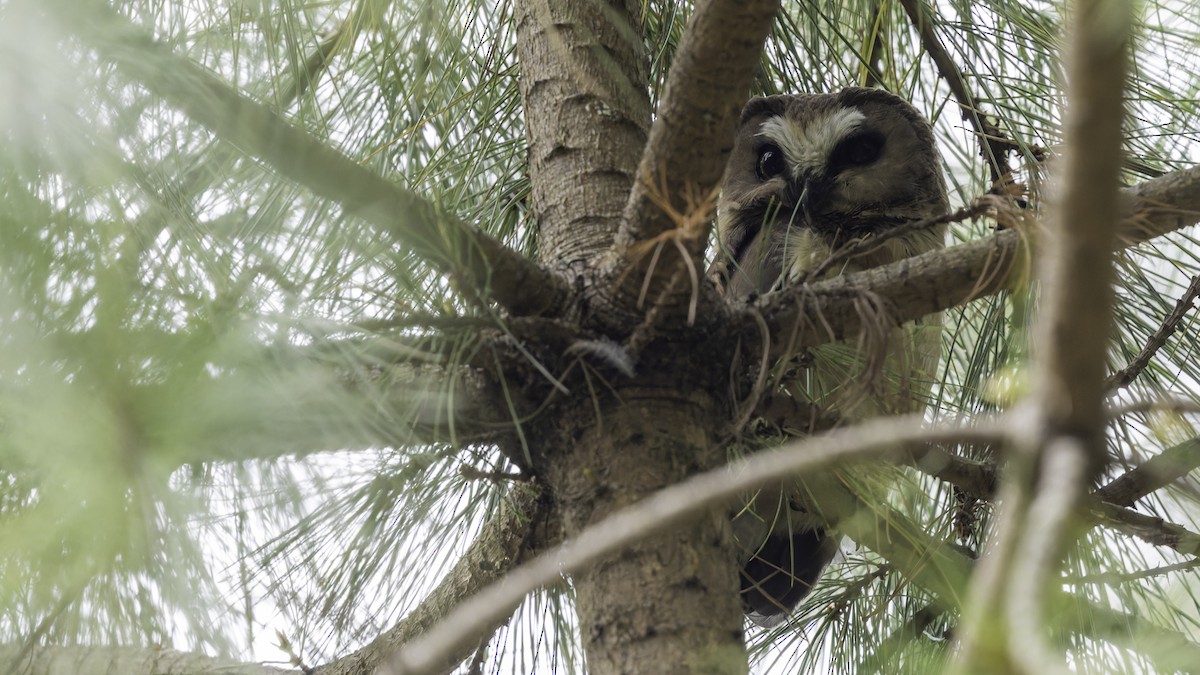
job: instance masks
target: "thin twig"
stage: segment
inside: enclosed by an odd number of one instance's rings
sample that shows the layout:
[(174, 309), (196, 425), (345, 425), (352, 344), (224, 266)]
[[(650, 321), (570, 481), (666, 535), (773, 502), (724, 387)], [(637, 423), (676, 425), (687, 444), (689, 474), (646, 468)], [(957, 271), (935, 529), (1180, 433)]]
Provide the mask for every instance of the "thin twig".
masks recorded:
[(1174, 308), (1147, 342), (1145, 346), (1128, 365), (1112, 375), (1105, 382), (1105, 390), (1112, 391), (1127, 386), (1135, 380), (1148, 365), (1153, 357), (1166, 343), (1175, 332), (1187, 312), (1194, 307), (1193, 303), (1200, 295), (1200, 275), (1196, 275), (1193, 279), (1183, 295), (1177, 302)]
[(964, 120), (968, 121), (974, 129), (980, 146), (980, 154), (988, 164), (992, 183), (1009, 179), (1012, 171), (1008, 161), (1008, 150), (1020, 150), (1020, 144), (1008, 138), (983, 112), (977, 98), (967, 88), (965, 76), (943, 45), (938, 37), (930, 18), (934, 11), (920, 0), (899, 0), (911, 22), (918, 32), (924, 49), (933, 61), (940, 76), (947, 85), (959, 106)]
[(1102, 583), (1116, 585), (1121, 585), (1129, 582), (1168, 574), (1179, 571), (1189, 571), (1200, 567), (1200, 558), (1179, 563), (1126, 573), (1104, 573), (1075, 576), (1067, 576), (1062, 579), (1066, 583)]
[(825, 259), (805, 276), (804, 284), (820, 278), (824, 272), (856, 256), (876, 249), (888, 241), (912, 233), (934, 228), (940, 225), (958, 222), (976, 217), (997, 206), (995, 199), (980, 198), (968, 205), (949, 213), (929, 218), (909, 221), (877, 233), (870, 233), (863, 237), (852, 240)]

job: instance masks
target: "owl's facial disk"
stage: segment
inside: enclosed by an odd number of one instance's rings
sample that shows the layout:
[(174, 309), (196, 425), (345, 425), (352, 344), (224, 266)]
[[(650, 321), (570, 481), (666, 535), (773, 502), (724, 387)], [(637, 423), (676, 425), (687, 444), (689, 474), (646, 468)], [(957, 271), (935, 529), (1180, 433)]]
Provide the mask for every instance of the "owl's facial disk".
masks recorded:
[(804, 122), (781, 115), (766, 117), (754, 137), (755, 173), (765, 191), (785, 209), (793, 211), (792, 224), (811, 227), (824, 234), (843, 225), (846, 217), (852, 218), (873, 206), (881, 206), (899, 196), (902, 191), (872, 179), (873, 167), (880, 162), (888, 148), (889, 137), (885, 132), (869, 125), (863, 112), (853, 108), (838, 108)]
[(768, 97), (751, 101), (745, 110), (727, 169), (718, 212), (719, 254), (713, 270), (717, 284), (737, 298), (770, 289), (782, 278), (798, 277), (817, 267), (833, 250), (853, 238), (940, 210), (944, 193), (937, 165), (928, 160), (935, 155), (925, 121), (906, 103), (881, 92), (859, 94), (845, 90), (842, 94)]

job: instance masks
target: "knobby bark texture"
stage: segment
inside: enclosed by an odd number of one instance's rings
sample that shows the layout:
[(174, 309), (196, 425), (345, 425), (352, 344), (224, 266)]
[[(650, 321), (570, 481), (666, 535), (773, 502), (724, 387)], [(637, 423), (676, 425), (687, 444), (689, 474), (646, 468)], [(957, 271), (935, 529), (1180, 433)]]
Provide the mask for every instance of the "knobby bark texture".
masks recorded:
[[(574, 576), (581, 631), (590, 673), (683, 673), (706, 672), (733, 673), (746, 671), (742, 618), (729, 520), (724, 509), (715, 509), (697, 521), (631, 547)], [(623, 506), (631, 505), (662, 488), (723, 461), (710, 422), (718, 414), (717, 403), (708, 393), (712, 384), (671, 379), (619, 388), (599, 419), (580, 420), (569, 425), (583, 433), (569, 445), (565, 456), (547, 466), (547, 480), (554, 486), (566, 532), (578, 532)]]
[[(705, 294), (705, 306), (712, 306), (715, 295), (707, 284), (700, 283), (716, 196), (733, 142), (733, 133), (749, 93), (748, 74), (753, 72), (761, 55), (764, 36), (768, 33), (780, 6), (778, 0), (757, 0), (741, 2), (702, 2), (689, 21), (662, 92), (648, 142), (639, 163), (637, 179), (625, 209), (623, 225), (616, 240), (619, 263), (609, 272), (627, 282), (619, 289), (628, 305), (641, 286), (666, 310), (689, 309), (688, 321), (694, 321), (700, 294)], [(666, 249), (664, 254), (644, 255), (651, 242)], [(681, 302), (688, 295), (697, 301)]]
[(622, 210), (635, 179), (638, 155), (645, 144), (650, 123), (650, 106), (647, 87), (648, 65), (640, 23), (641, 3), (631, 0), (597, 0), (593, 2), (567, 3), (548, 0), (526, 0), (516, 3), (517, 46), (521, 70), (520, 88), (524, 104), (531, 187), (531, 207), (538, 220), (539, 259), (544, 265), (584, 272), (596, 263), (597, 253), (609, 247), (619, 227)]

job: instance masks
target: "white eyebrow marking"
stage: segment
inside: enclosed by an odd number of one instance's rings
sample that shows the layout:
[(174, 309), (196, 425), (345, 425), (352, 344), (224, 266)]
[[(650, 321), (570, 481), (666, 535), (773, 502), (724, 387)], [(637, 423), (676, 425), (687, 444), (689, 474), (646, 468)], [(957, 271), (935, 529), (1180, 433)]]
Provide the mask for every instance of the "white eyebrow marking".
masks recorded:
[(807, 122), (776, 116), (765, 121), (757, 135), (768, 138), (778, 144), (788, 161), (793, 178), (805, 173), (824, 167), (838, 142), (859, 126), (866, 117), (858, 109), (844, 108), (827, 113)]

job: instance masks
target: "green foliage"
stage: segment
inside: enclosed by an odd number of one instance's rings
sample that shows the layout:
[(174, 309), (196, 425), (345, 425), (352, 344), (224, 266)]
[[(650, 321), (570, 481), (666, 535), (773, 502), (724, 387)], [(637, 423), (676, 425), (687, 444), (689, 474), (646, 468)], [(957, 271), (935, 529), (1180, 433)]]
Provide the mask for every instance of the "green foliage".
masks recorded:
[[(403, 245), (244, 154), (97, 57), (91, 45), (105, 36), (71, 34), (55, 17), (54, 2), (0, 2), (0, 551), (0, 642), (159, 645), (267, 658), (274, 629), (283, 630), (308, 662), (318, 663), (371, 639), (417, 605), (499, 502), (495, 485), (463, 479), (458, 468), (509, 469), (489, 447), (427, 442), (416, 429), (454, 413), (457, 392), (422, 372), (423, 363), (458, 363), (472, 357), (475, 328), (497, 323)], [(532, 256), (538, 247), (525, 203), (529, 189), (511, 3), (390, 0), (182, 2), (127, 0), (111, 3), (163, 43), (356, 161)], [(956, 201), (965, 203), (988, 189), (988, 165), (900, 5), (880, 0), (787, 4), (762, 59), (760, 92), (822, 91), (873, 81), (910, 98), (933, 120)], [(785, 627), (752, 635), (759, 670), (766, 672), (934, 672), (955, 617), (929, 609), (930, 599), (865, 550), (851, 552)], [(1057, 3), (939, 2), (935, 28), (978, 99), (1020, 149), (1016, 167), (1036, 206), (1046, 175), (1036, 156), (1060, 145), (1062, 11)], [(1200, 160), (1200, 24), (1190, 3), (1156, 0), (1141, 7), (1129, 101), (1127, 154), (1130, 182)], [(1030, 291), (983, 299), (946, 315), (942, 371), (929, 405), (931, 419), (973, 417), (1004, 407), (992, 394), (997, 372), (1023, 378)], [(1127, 584), (1087, 581), (1094, 576), (1176, 563), (1184, 558), (1096, 529), (1071, 554), (1069, 590), (1196, 636), (1196, 585), (1172, 571)], [(1111, 365), (1118, 369), (1137, 353), (1200, 266), (1195, 237), (1178, 233), (1123, 254)], [(533, 596), (494, 641), (495, 670), (529, 672), (551, 663), (563, 673), (582, 668), (568, 588)], [(891, 504), (934, 536), (976, 548), (988, 512), (961, 513), (961, 496), (933, 479), (908, 471), (890, 488)], [(1197, 391), (1200, 371), (1193, 315), (1123, 398)], [(642, 14), (655, 101), (692, 4), (646, 0)], [(1185, 423), (1134, 414), (1113, 424), (1113, 455), (1139, 461), (1196, 432)], [(1082, 671), (1115, 672), (1148, 667), (1140, 654), (1081, 639), (1071, 653)], [(1193, 482), (1153, 497), (1155, 512), (1194, 529), (1197, 509)], [(958, 241), (980, 236), (989, 225), (982, 221), (955, 228)]]

